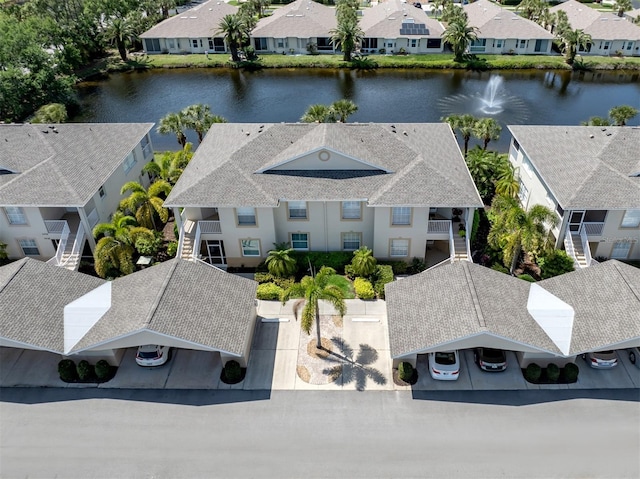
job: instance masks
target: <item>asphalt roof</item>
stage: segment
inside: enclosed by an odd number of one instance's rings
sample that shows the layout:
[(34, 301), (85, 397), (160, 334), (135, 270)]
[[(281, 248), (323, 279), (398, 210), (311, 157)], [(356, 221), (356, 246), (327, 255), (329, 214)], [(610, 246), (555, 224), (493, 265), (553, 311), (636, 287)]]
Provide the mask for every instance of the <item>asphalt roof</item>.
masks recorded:
[(566, 12), (570, 24), (573, 29), (580, 29), (591, 36), (593, 40), (640, 40), (640, 26), (634, 24), (623, 17), (618, 17), (616, 13), (610, 12), (601, 12), (594, 9), (575, 0), (568, 0), (549, 9), (553, 14), (561, 10)]
[[(361, 124), (357, 123), (313, 124), (228, 124), (213, 125), (166, 201), (165, 206), (235, 207), (250, 206), (276, 207), (281, 199), (307, 201), (334, 201), (366, 198), (369, 205), (442, 206), (482, 206), (482, 202), (473, 183), (450, 127), (446, 124)], [(299, 168), (286, 166), (287, 162), (321, 150), (337, 153), (353, 160), (354, 170), (362, 171), (362, 165), (368, 165), (370, 174), (326, 170), (320, 173), (300, 172)]]
[(261, 18), (251, 34), (251, 37), (292, 38), (331, 37), (330, 30), (337, 28), (336, 13), (334, 9), (312, 0), (297, 0), (289, 4), (273, 10), (272, 16)]
[(640, 127), (544, 126), (508, 125), (509, 129), (563, 209), (640, 209)]
[[(370, 8), (363, 9), (363, 15), (360, 21), (360, 26), (366, 38), (412, 38), (416, 37), (421, 38), (440, 38), (444, 32), (444, 28), (440, 22), (428, 16), (421, 8), (417, 8), (408, 3), (403, 3), (399, 0), (388, 0)], [(412, 21), (413, 24), (424, 24), (427, 31), (419, 34), (401, 34), (400, 29), (407, 20)]]
[(468, 16), (469, 24), (478, 29), (477, 38), (516, 39), (552, 39), (555, 37), (551, 33), (536, 23), (520, 16), (514, 12), (503, 8), (487, 0), (478, 0), (463, 7)]
[[(560, 351), (529, 313), (527, 307), (531, 283), (469, 262), (456, 262), (386, 285), (386, 296), (391, 356), (399, 357), (481, 333), (489, 333), (561, 355)], [(640, 269), (613, 260), (535, 283), (571, 306), (575, 312), (571, 345), (569, 355), (600, 349), (631, 339), (640, 339)]]
[(15, 172), (10, 174), (0, 174), (0, 205), (81, 207), (85, 205), (113, 173), (154, 125), (150, 123), (114, 123), (76, 124), (67, 123), (54, 125), (40, 124), (0, 124), (0, 168)]

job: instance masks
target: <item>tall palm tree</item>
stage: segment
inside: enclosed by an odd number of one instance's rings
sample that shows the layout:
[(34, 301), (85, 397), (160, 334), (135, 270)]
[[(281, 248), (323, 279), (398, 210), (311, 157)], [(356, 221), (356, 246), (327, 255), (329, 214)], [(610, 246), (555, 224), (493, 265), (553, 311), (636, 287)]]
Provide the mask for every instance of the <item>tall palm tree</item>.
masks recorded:
[(106, 41), (108, 42), (115, 43), (122, 61), (127, 61), (127, 47), (134, 36), (134, 31), (132, 23), (125, 17), (114, 17), (108, 21), (108, 25), (103, 34)]
[(181, 113), (185, 127), (194, 130), (198, 137), (199, 143), (201, 143), (204, 136), (213, 123), (227, 123), (227, 120), (221, 116), (212, 114), (209, 105), (201, 104), (195, 104), (187, 107), (182, 110)]
[(615, 126), (625, 126), (627, 121), (633, 118), (638, 114), (638, 110), (630, 106), (626, 105), (622, 105), (611, 108), (609, 112), (609, 116), (614, 122)]
[(437, 18), (440, 11), (440, 10), (444, 11), (445, 7), (448, 3), (453, 3), (452, 0), (434, 0), (431, 2), (432, 8), (435, 12), (435, 17)]
[(562, 49), (565, 55), (566, 64), (573, 65), (579, 48), (587, 49), (592, 42), (592, 37), (581, 29), (574, 29), (568, 28), (557, 31), (562, 42)]
[(516, 170), (506, 157), (506, 155), (501, 155), (504, 159), (504, 161), (500, 162), (497, 169), (497, 177), (495, 181), (495, 194), (516, 199), (519, 192), (520, 186), (519, 180), (516, 176)]
[(351, 19), (340, 21), (339, 20), (336, 28), (329, 31), (331, 35), (331, 42), (334, 46), (334, 48), (339, 49), (343, 52), (343, 61), (351, 62), (351, 57), (356, 48), (362, 41), (364, 37), (364, 33), (359, 25), (357, 19)]
[(344, 123), (346, 122), (348, 117), (357, 112), (358, 107), (353, 101), (346, 99), (342, 99), (336, 101), (331, 104), (330, 108), (333, 113), (338, 119), (339, 122)]
[(301, 122), (306, 123), (335, 123), (336, 119), (335, 118), (334, 113), (330, 107), (325, 105), (320, 104), (316, 104), (308, 107), (304, 114), (301, 118)]
[[(333, 268), (326, 267), (322, 267), (318, 273), (314, 276), (307, 276), (303, 277), (300, 283), (296, 283), (284, 291), (282, 297), (283, 304), (290, 299), (295, 298), (305, 298), (304, 307), (302, 308), (301, 323), (302, 329), (309, 335), (314, 319), (316, 320), (317, 338), (317, 349), (323, 349), (321, 341), (320, 327), (319, 300), (325, 300), (332, 304), (342, 317), (346, 312), (346, 304), (344, 300), (344, 293), (338, 286), (330, 283), (330, 278), (337, 273)], [(302, 307), (302, 302), (296, 307), (298, 308)], [(296, 309), (295, 312), (297, 316), (299, 309)]]
[(445, 42), (450, 44), (454, 52), (454, 60), (457, 62), (462, 62), (464, 54), (469, 44), (477, 39), (476, 28), (469, 25), (466, 16), (460, 16), (453, 19), (448, 24), (442, 37)]
[(239, 15), (228, 14), (222, 18), (219, 24), (216, 33), (220, 33), (224, 34), (224, 40), (230, 50), (232, 58), (232, 61), (236, 62), (240, 61), (239, 50), (246, 38), (246, 26), (243, 18)]
[(493, 160), (496, 154), (482, 149), (480, 146), (477, 145), (469, 151), (465, 159), (468, 169), (481, 197), (487, 201), (494, 193), (493, 171), (494, 169)]
[(540, 205), (533, 206), (529, 211), (525, 211), (515, 198), (496, 195), (492, 203), (489, 216), (491, 224), (491, 228), (487, 239), (490, 245), (501, 249), (503, 253), (503, 264), (509, 268), (512, 274), (516, 267), (518, 259), (522, 250), (530, 254), (535, 258), (542, 252), (547, 251), (553, 247), (552, 237), (550, 231), (558, 222), (557, 215), (547, 207)]
[(474, 129), (477, 119), (469, 114), (465, 114), (461, 115), (451, 115), (442, 119), (449, 124), (454, 131), (458, 131), (462, 137), (464, 146), (464, 156), (466, 157), (468, 150), (468, 146), (471, 136), (473, 135)]
[(157, 128), (157, 132), (161, 134), (175, 134), (178, 142), (183, 149), (188, 139), (187, 138), (184, 132), (186, 128), (184, 115), (181, 113), (170, 113), (162, 117)]
[(631, 0), (616, 0), (613, 9), (618, 12), (617, 13), (618, 17), (623, 17), (625, 11), (629, 11), (633, 9), (633, 5)]
[(496, 120), (492, 118), (482, 118), (477, 120), (473, 126), (473, 135), (477, 138), (483, 140), (483, 149), (486, 150), (489, 142), (492, 140), (498, 140), (502, 128)]
[(126, 211), (130, 211), (134, 213), (136, 219), (140, 225), (150, 229), (157, 230), (155, 218), (156, 214), (164, 225), (168, 220), (169, 214), (169, 210), (163, 207), (163, 200), (159, 195), (168, 195), (173, 187), (165, 180), (157, 180), (146, 189), (139, 183), (134, 181), (125, 183), (121, 189), (121, 194), (131, 193), (128, 197), (123, 199), (120, 203), (120, 208)]
[(288, 247), (286, 248), (277, 248), (269, 251), (268, 255), (265, 261), (269, 273), (276, 277), (288, 277), (295, 273), (297, 269), (297, 264), (295, 258), (292, 256), (293, 248)]
[(192, 147), (192, 143), (186, 143), (185, 147), (181, 150), (176, 152), (167, 151), (161, 155), (156, 154), (151, 162), (147, 163), (143, 168), (143, 171), (149, 173), (166, 181), (171, 185), (175, 184), (193, 156)]
[(369, 277), (376, 271), (377, 261), (373, 254), (372, 250), (365, 246), (363, 246), (354, 252), (351, 264), (353, 271), (357, 276), (364, 277)]

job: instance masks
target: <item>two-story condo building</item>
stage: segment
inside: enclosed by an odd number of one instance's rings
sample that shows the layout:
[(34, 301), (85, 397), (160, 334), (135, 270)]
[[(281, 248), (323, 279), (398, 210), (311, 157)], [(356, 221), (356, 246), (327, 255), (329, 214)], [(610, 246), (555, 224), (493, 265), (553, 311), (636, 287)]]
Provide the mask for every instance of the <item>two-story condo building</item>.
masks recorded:
[(448, 124), (284, 124), (214, 124), (166, 201), (165, 206), (174, 208), (180, 228), (179, 254), (184, 258), (197, 257), (217, 266), (254, 266), (263, 261), (275, 243), (287, 242), (297, 251), (353, 251), (363, 246), (371, 247), (377, 259), (410, 260), (416, 256), (433, 264), (443, 260), (470, 259), (469, 236), (458, 235), (462, 225), (471, 225), (474, 211), (482, 202)]
[(556, 247), (564, 246), (568, 253), (574, 256), (578, 265), (582, 267), (591, 265), (592, 258), (599, 256), (616, 259), (640, 259), (640, 131), (639, 127), (542, 126), (519, 126), (509, 125), (513, 137), (509, 155), (511, 163), (519, 170), (520, 186), (520, 199), (525, 209), (537, 203), (547, 206), (556, 212), (560, 220), (553, 232), (556, 238)]
[(70, 269), (77, 269), (82, 254), (91, 254), (96, 246), (91, 231), (97, 223), (109, 221), (110, 215), (117, 209), (121, 198), (120, 189), (128, 181), (138, 181), (147, 187), (149, 183), (148, 175), (142, 173), (143, 166), (153, 158), (153, 152), (148, 133), (153, 125), (148, 123), (132, 124), (60, 124), (55, 126), (43, 124), (14, 124), (0, 125), (0, 242), (7, 244), (8, 258), (31, 257), (52, 262)]

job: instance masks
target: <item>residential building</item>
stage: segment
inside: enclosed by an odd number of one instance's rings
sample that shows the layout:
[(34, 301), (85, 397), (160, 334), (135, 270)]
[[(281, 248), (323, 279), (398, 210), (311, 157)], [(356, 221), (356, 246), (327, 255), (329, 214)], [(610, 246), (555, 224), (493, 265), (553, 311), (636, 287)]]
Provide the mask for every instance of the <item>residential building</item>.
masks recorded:
[(218, 266), (255, 266), (264, 260), (275, 243), (287, 242), (297, 251), (352, 251), (367, 245), (378, 259), (411, 261), (414, 257), (426, 259), (428, 263), (471, 258), (469, 236), (458, 235), (461, 225), (471, 226), (475, 209), (483, 205), (448, 124), (326, 124), (277, 124), (214, 124), (165, 202), (165, 206), (174, 208), (180, 229), (179, 255), (185, 258), (199, 258)]
[(403, 49), (408, 53), (439, 53), (443, 51), (442, 37), (444, 29), (440, 22), (430, 17), (420, 8), (416, 8), (409, 3), (398, 0), (389, 0), (363, 10), (360, 26), (364, 33), (361, 51), (365, 53), (378, 53), (382, 48), (388, 53), (396, 53)]
[(632, 22), (635, 22), (636, 20), (640, 15), (640, 8), (636, 8), (636, 9), (625, 12), (624, 15), (625, 18)]
[(586, 48), (579, 46), (578, 53), (582, 55), (609, 55), (620, 54), (626, 56), (640, 56), (640, 26), (634, 24), (612, 12), (602, 12), (594, 9), (575, 0), (567, 0), (566, 2), (556, 5), (549, 10), (553, 13), (560, 11), (565, 11), (572, 29), (580, 29), (591, 36), (592, 41)]
[(221, 20), (227, 15), (236, 14), (239, 8), (220, 0), (210, 0), (167, 19), (166, 19), (140, 35), (145, 53), (149, 54), (170, 53), (174, 54), (197, 53), (223, 53), (228, 51), (224, 41), (224, 34), (218, 31)]
[(509, 125), (512, 136), (509, 158), (518, 172), (520, 183), (520, 200), (525, 209), (537, 204), (544, 205), (555, 211), (559, 220), (558, 225), (553, 231), (558, 249), (563, 246), (575, 259), (578, 266), (589, 266), (596, 256), (623, 260), (628, 259), (640, 259), (640, 127), (540, 126)]
[(148, 132), (153, 127), (150, 123), (127, 124), (68, 124), (55, 125), (37, 124), (0, 124), (0, 242), (6, 243), (9, 258), (20, 258), (26, 256), (43, 260), (72, 269), (77, 269), (81, 254), (91, 255), (96, 245), (91, 232), (96, 224), (110, 221), (110, 216), (118, 208), (121, 198), (120, 189), (126, 182), (137, 181), (147, 187), (149, 183), (148, 175), (142, 172), (142, 167), (154, 157)]
[(463, 7), (468, 16), (470, 26), (477, 28), (477, 39), (469, 45), (469, 52), (473, 54), (533, 54), (546, 55), (550, 54), (554, 36), (548, 31), (536, 23), (520, 16), (513, 11), (507, 10), (488, 0), (478, 0)]

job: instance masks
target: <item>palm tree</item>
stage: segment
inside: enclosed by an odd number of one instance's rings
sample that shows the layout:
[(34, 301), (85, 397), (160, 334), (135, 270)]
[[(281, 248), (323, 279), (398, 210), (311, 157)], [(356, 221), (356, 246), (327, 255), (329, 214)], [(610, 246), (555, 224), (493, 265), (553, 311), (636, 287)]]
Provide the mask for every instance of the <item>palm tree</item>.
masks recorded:
[(240, 61), (238, 52), (246, 38), (246, 25), (242, 18), (238, 15), (229, 14), (224, 16), (219, 24), (216, 33), (220, 33), (224, 34), (224, 40), (230, 50), (232, 58), (232, 61), (236, 62)]
[(199, 104), (194, 104), (183, 109), (180, 114), (181, 114), (184, 126), (195, 131), (198, 137), (199, 143), (201, 143), (205, 134), (214, 123), (227, 123), (226, 119), (220, 116), (212, 114), (209, 105)]
[(614, 122), (615, 126), (625, 126), (627, 121), (633, 118), (638, 114), (638, 110), (630, 106), (626, 105), (622, 105), (611, 108), (609, 112), (609, 116)]
[(295, 273), (297, 269), (297, 264), (295, 259), (292, 255), (294, 249), (289, 247), (283, 248), (278, 248), (270, 250), (266, 259), (265, 262), (267, 266), (269, 273), (276, 277), (288, 277)]
[(110, 21), (106, 29), (103, 34), (106, 41), (108, 42), (115, 43), (122, 61), (127, 61), (127, 47), (134, 35), (134, 30), (131, 22), (127, 18), (119, 17), (113, 17)]
[(517, 198), (519, 192), (520, 186), (518, 178), (516, 176), (514, 168), (505, 155), (499, 155), (504, 159), (498, 164), (497, 177), (495, 181), (495, 194), (511, 198)]
[(364, 246), (353, 252), (353, 258), (351, 264), (354, 274), (361, 277), (369, 277), (376, 271), (377, 261), (373, 254), (372, 250), (365, 246)]
[(587, 121), (581, 122), (582, 127), (583, 126), (610, 126), (611, 124), (609, 120), (605, 118), (601, 117), (593, 116), (595, 117), (590, 117)]
[(435, 11), (435, 17), (437, 18), (440, 10), (444, 11), (446, 5), (450, 3), (453, 3), (452, 0), (433, 0), (431, 3), (433, 11), (434, 9)]
[(459, 16), (452, 19), (448, 24), (443, 35), (443, 40), (451, 45), (454, 52), (454, 61), (459, 62), (463, 62), (463, 56), (469, 44), (477, 39), (476, 28), (469, 25), (466, 16)]
[(487, 239), (491, 246), (501, 249), (503, 253), (503, 264), (509, 268), (512, 274), (516, 267), (518, 259), (522, 250), (530, 254), (535, 258), (542, 252), (547, 251), (553, 247), (553, 242), (550, 230), (557, 224), (558, 220), (554, 212), (542, 205), (535, 205), (528, 211), (523, 210), (517, 199), (500, 195), (496, 195), (492, 203), (489, 216), (491, 224), (491, 228)]
[(620, 17), (623, 17), (625, 11), (628, 11), (633, 9), (633, 5), (631, 0), (616, 0), (613, 9), (617, 11), (617, 15)]
[(308, 107), (304, 114), (301, 118), (301, 122), (308, 123), (335, 123), (334, 113), (330, 107), (325, 105), (320, 104), (316, 104)]
[(125, 183), (121, 189), (121, 195), (131, 192), (129, 196), (120, 202), (120, 208), (126, 211), (130, 211), (134, 213), (136, 219), (140, 225), (150, 229), (157, 230), (155, 219), (156, 213), (163, 224), (168, 221), (169, 213), (168, 209), (163, 207), (163, 200), (160, 195), (168, 195), (173, 187), (165, 180), (157, 180), (146, 189), (139, 183), (134, 181)]
[(309, 335), (314, 320), (315, 318), (317, 333), (317, 349), (323, 349), (321, 341), (320, 327), (319, 300), (325, 300), (332, 304), (342, 317), (346, 312), (346, 304), (344, 300), (344, 292), (337, 286), (330, 283), (330, 278), (337, 273), (333, 268), (326, 267), (322, 267), (318, 273), (314, 276), (307, 276), (303, 277), (300, 283), (296, 283), (284, 291), (282, 297), (283, 304), (290, 299), (295, 298), (305, 298), (304, 303), (299, 303), (295, 310), (296, 316), (302, 304), (303, 304), (301, 324), (303, 330)]
[(494, 189), (493, 172), (494, 168), (492, 159), (497, 155), (493, 152), (488, 152), (477, 145), (469, 151), (465, 159), (468, 169), (481, 197), (486, 200), (492, 197), (494, 193)]
[(187, 140), (184, 130), (186, 129), (184, 114), (180, 113), (169, 113), (161, 119), (157, 128), (157, 132), (161, 134), (175, 134), (178, 142), (183, 149)]
[(348, 20), (338, 21), (337, 28), (330, 30), (331, 38), (331, 42), (335, 49), (340, 49), (343, 53), (343, 61), (350, 62), (352, 53), (362, 41), (364, 37), (364, 33), (359, 25), (356, 16), (356, 20), (350, 19)]
[(464, 147), (464, 156), (466, 157), (467, 154), (469, 141), (473, 133), (477, 119), (469, 114), (465, 114), (461, 115), (451, 115), (442, 119), (449, 124), (454, 131), (458, 130), (463, 139)]
[(143, 171), (149, 173), (166, 181), (171, 185), (175, 184), (193, 156), (192, 147), (192, 143), (186, 143), (185, 147), (181, 150), (176, 152), (164, 152), (161, 156), (156, 154), (151, 162), (147, 163), (143, 168)]
[(346, 122), (348, 117), (353, 114), (357, 112), (358, 107), (353, 101), (345, 99), (340, 99), (331, 104), (330, 108), (333, 113), (338, 119), (339, 122), (344, 123)]
[(558, 34), (562, 42), (562, 49), (565, 55), (566, 64), (573, 65), (578, 49), (581, 47), (586, 50), (592, 42), (592, 37), (579, 28), (574, 30), (569, 27), (569, 28), (558, 29)]
[(498, 140), (502, 128), (496, 120), (492, 118), (481, 118), (476, 121), (473, 127), (473, 135), (477, 138), (483, 140), (483, 149), (486, 150), (489, 142), (492, 140)]

